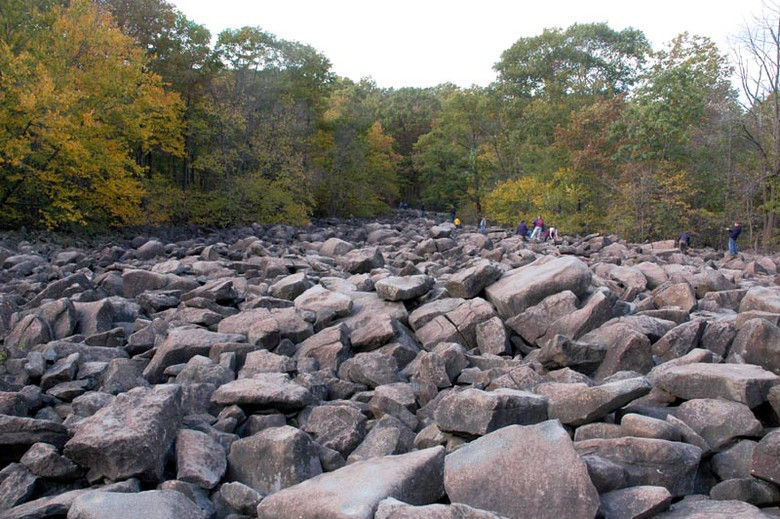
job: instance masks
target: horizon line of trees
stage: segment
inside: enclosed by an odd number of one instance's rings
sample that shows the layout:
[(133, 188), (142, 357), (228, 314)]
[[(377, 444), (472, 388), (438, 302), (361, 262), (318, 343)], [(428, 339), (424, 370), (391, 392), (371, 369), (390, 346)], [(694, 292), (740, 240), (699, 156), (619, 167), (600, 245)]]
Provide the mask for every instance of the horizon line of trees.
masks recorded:
[[(709, 38), (682, 33), (661, 50), (653, 50), (643, 32), (630, 28), (618, 31), (603, 23), (577, 24), (518, 39), (495, 64), (496, 80), (488, 86), (382, 89), (366, 78), (357, 82), (334, 75), (329, 60), (309, 45), (281, 39), (254, 26), (223, 30), (216, 38), (164, 0), (7, 0), (0, 5), (0, 228), (39, 227), (62, 230), (98, 230), (131, 225), (230, 225), (257, 221), (304, 224), (313, 216), (369, 216), (386, 212), (401, 201), (433, 210), (455, 209), (469, 218), (481, 214), (505, 226), (541, 214), (565, 233), (610, 232), (635, 241), (673, 237), (686, 230), (702, 244), (724, 245), (724, 229), (737, 219), (744, 223), (751, 245), (771, 249), (779, 245), (780, 129), (780, 8), (771, 6), (738, 36), (730, 60)], [(734, 71), (742, 85), (739, 93), (731, 84)]]

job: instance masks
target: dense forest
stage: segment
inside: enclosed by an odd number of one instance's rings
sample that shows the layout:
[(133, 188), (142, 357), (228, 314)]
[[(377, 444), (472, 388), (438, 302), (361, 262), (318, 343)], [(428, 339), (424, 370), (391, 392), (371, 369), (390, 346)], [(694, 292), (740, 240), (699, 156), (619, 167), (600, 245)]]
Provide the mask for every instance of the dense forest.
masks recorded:
[[(334, 75), (327, 57), (307, 44), (283, 40), (257, 27), (228, 28), (215, 37), (163, 0), (5, 0), (0, 3), (0, 228), (36, 227), (63, 230), (99, 230), (128, 225), (228, 225), (254, 221), (302, 224), (314, 216), (372, 216), (404, 201), (412, 206), (448, 211), (452, 206), (468, 218), (482, 212), (494, 222), (509, 226), (540, 213), (564, 232), (612, 232), (633, 240), (675, 237), (682, 229), (693, 233), (699, 244), (723, 245), (723, 228), (740, 219), (754, 246), (777, 248), (780, 175), (780, 11), (768, 10), (747, 27), (735, 27), (735, 47), (727, 57), (709, 38), (683, 33), (661, 49), (653, 49), (642, 32), (634, 29), (615, 30), (602, 23), (578, 24), (519, 39), (495, 63), (496, 80), (487, 87), (380, 88), (369, 80), (354, 81)], [(739, 78), (743, 88), (734, 88), (731, 77)]]

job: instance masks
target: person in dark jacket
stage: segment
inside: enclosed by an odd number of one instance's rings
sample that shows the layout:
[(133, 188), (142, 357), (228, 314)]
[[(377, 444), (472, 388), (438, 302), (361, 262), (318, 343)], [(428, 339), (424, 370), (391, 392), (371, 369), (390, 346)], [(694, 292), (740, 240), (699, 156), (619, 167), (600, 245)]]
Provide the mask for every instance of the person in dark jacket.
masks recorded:
[(730, 253), (736, 255), (738, 252), (736, 241), (742, 231), (742, 227), (739, 222), (735, 222), (733, 227), (729, 229), (729, 249)]
[(516, 234), (521, 236), (523, 240), (523, 241), (527, 241), (528, 235), (528, 228), (526, 223), (523, 219), (518, 226), (517, 229)]
[(685, 231), (680, 235), (678, 243), (679, 247), (683, 253), (687, 253), (687, 249), (690, 245), (690, 242), (691, 238), (689, 234)]

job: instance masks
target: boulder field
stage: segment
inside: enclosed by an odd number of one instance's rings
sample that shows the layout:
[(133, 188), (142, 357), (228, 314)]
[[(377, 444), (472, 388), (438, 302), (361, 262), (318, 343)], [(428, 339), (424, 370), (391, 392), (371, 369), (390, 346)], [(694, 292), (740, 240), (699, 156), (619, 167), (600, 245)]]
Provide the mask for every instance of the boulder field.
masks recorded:
[(166, 231), (80, 247), (63, 246), (61, 240), (27, 242), (12, 234), (0, 238), (0, 518), (130, 519), (511, 519), (768, 518), (780, 514), (780, 255), (730, 254), (708, 249), (678, 250), (673, 241), (633, 244), (602, 234), (564, 238), (558, 243), (529, 243), (498, 227), (484, 233), (406, 214), (373, 221), (319, 220), (304, 228), (256, 225), (215, 231)]

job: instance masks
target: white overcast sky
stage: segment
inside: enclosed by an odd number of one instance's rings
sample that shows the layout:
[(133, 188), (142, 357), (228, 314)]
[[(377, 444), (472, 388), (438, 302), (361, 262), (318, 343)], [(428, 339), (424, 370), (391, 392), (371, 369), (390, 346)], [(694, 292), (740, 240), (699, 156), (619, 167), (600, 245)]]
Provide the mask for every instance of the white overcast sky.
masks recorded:
[(215, 35), (224, 29), (246, 26), (257, 26), (281, 38), (311, 45), (329, 59), (336, 74), (356, 80), (369, 76), (381, 87), (426, 87), (448, 82), (464, 87), (474, 84), (484, 86), (496, 78), (492, 67), (503, 51), (520, 38), (538, 35), (547, 27), (567, 27), (574, 23), (605, 22), (617, 30), (630, 27), (642, 30), (657, 49), (683, 31), (711, 37), (724, 52), (728, 52), (728, 39), (762, 9), (762, 0), (514, 0), (398, 0), (382, 2), (366, 0), (169, 0), (190, 19), (205, 26)]

